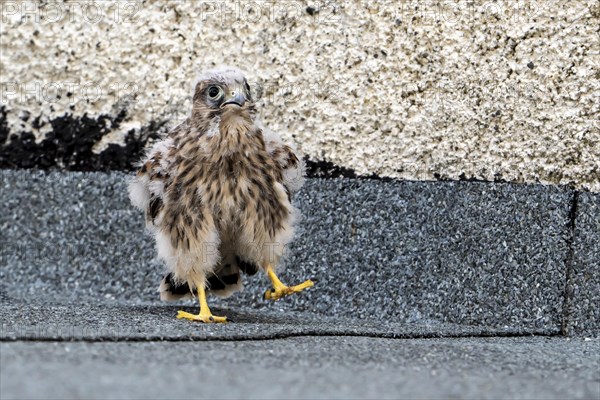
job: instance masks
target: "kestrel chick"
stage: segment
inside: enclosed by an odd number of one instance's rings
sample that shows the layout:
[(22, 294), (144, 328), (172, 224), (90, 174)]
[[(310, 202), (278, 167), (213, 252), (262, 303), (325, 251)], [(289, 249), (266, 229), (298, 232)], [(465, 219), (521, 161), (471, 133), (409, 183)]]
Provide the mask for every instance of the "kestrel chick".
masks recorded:
[(159, 285), (161, 300), (175, 300), (198, 295), (201, 310), (197, 316), (180, 310), (177, 317), (206, 322), (226, 322), (226, 318), (211, 315), (206, 299), (206, 291), (225, 297), (242, 289), (242, 272), (251, 276), (262, 269), (272, 281), (273, 289), (265, 291), (265, 298), (275, 300), (314, 285), (310, 280), (293, 287), (286, 286), (277, 278), (275, 271), (286, 246), (293, 238), (293, 226), (299, 212), (291, 204), (292, 196), (303, 184), (303, 163), (291, 147), (283, 143), (277, 135), (263, 126), (258, 118), (248, 82), (240, 71), (234, 68), (225, 67), (203, 73), (195, 86), (191, 115), (149, 150), (129, 188), (131, 202), (145, 212), (146, 224), (155, 237), (159, 256), (166, 264), (168, 272)]

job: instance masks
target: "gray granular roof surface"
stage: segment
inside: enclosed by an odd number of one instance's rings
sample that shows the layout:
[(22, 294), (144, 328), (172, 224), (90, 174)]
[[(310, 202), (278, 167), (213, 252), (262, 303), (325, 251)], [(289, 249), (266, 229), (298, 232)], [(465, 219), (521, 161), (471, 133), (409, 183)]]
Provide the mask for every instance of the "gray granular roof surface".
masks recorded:
[[(302, 294), (273, 304), (262, 302), (262, 293), (268, 286), (265, 278), (248, 279), (246, 291), (227, 300), (213, 300), (212, 304), (225, 308), (248, 307), (265, 310), (292, 310), (318, 313), (323, 315), (417, 323), (450, 323), (522, 330), (534, 333), (556, 333), (561, 329), (570, 232), (569, 226), (572, 192), (566, 189), (533, 185), (439, 182), (390, 182), (342, 179), (331, 180), (311, 179), (295, 199), (304, 216), (298, 230), (297, 238), (289, 248), (283, 280), (291, 283), (310, 278), (317, 280), (316, 287)], [(0, 215), (2, 230), (2, 260), (11, 267), (0, 270), (0, 288), (5, 295), (14, 298), (98, 299), (102, 298), (141, 303), (157, 299), (156, 288), (164, 269), (156, 260), (152, 241), (144, 232), (142, 215), (130, 206), (126, 192), (126, 175), (121, 173), (42, 173), (4, 170), (1, 194), (7, 212)]]
[(144, 234), (143, 217), (128, 204), (124, 173), (40, 173), (29, 171), (2, 171), (0, 198), (6, 209), (0, 216), (0, 399), (63, 398), (331, 398), (600, 399), (600, 338), (559, 338), (562, 331), (598, 336), (599, 196), (581, 193), (574, 208), (575, 192), (565, 188), (479, 183), (386, 182), (359, 180), (309, 180), (295, 201), (304, 214), (295, 243), (289, 248), (283, 279), (291, 283), (313, 277), (318, 285), (297, 296), (267, 303), (260, 296), (268, 286), (265, 279), (249, 278), (245, 292), (225, 300), (210, 299), (213, 311), (235, 321), (228, 324), (200, 324), (175, 319), (177, 309), (196, 310), (194, 302), (171, 304), (157, 302), (156, 287), (162, 273), (150, 239)]
[(576, 219), (573, 255), (574, 259), (570, 276), (568, 322), (570, 334), (580, 334), (597, 335), (600, 331), (600, 196), (589, 193), (580, 193)]
[(551, 338), (383, 339), (361, 337), (303, 337), (278, 340), (176, 343), (168, 342), (128, 343), (0, 343), (0, 395), (2, 399), (62, 398), (135, 399), (190, 398), (301, 399), (329, 398), (344, 399), (357, 398), (380, 399), (418, 398), (505, 399), (596, 399), (600, 396), (599, 362), (600, 342), (595, 340)]
[[(524, 334), (516, 329), (502, 329), (444, 323), (403, 323), (324, 316), (312, 313), (223, 309), (212, 307), (215, 315), (225, 315), (234, 322), (227, 324), (201, 324), (175, 319), (179, 306), (161, 304), (147, 305), (115, 304), (100, 302), (93, 304), (86, 303), (65, 305), (46, 304), (39, 301), (13, 304), (10, 300), (0, 308), (1, 340), (59, 340), (116, 341), (161, 340), (181, 341), (194, 340), (228, 340), (269, 339), (286, 337), (318, 335), (327, 336), (367, 336), (391, 338), (488, 336)], [(183, 307), (190, 312), (197, 312), (197, 307)]]

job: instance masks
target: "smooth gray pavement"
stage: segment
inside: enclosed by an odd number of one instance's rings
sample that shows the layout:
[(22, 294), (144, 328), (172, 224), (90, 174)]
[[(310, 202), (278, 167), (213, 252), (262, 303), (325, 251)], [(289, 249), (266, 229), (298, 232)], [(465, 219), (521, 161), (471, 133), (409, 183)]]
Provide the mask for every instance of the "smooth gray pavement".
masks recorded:
[[(573, 190), (548, 186), (463, 182), (391, 182), (344, 179), (310, 179), (295, 200), (304, 216), (298, 230), (298, 236), (289, 249), (283, 280), (292, 283), (311, 277), (317, 281), (317, 287), (275, 305), (262, 302), (262, 292), (269, 286), (263, 276), (250, 278), (244, 293), (211, 303), (222, 308), (250, 307), (262, 310), (304, 311), (322, 315), (412, 323), (446, 323), (539, 334), (555, 334), (571, 324), (588, 328), (572, 331), (597, 335), (597, 322), (588, 321), (596, 316), (598, 294), (593, 285), (598, 279), (579, 279), (597, 270), (598, 231), (593, 231), (600, 215), (588, 205), (597, 203), (598, 195), (584, 195), (578, 211), (583, 225), (572, 227)], [(152, 241), (144, 232), (142, 215), (130, 206), (126, 192), (126, 175), (122, 173), (51, 173), (3, 170), (0, 196), (7, 211), (0, 215), (3, 266), (0, 270), (0, 293), (14, 299), (108, 299), (140, 304), (157, 299), (156, 286), (162, 275), (162, 267), (156, 260)], [(569, 268), (573, 268), (577, 295), (565, 299)], [(567, 321), (570, 316), (587, 320)]]
[(62, 399), (188, 399), (192, 398), (297, 399), (304, 398), (435, 399), (439, 398), (486, 399), (598, 399), (600, 395), (599, 340), (547, 338), (386, 339), (362, 337), (300, 337), (276, 340), (234, 342), (62, 343), (0, 343), (0, 396), (3, 400), (47, 398)]

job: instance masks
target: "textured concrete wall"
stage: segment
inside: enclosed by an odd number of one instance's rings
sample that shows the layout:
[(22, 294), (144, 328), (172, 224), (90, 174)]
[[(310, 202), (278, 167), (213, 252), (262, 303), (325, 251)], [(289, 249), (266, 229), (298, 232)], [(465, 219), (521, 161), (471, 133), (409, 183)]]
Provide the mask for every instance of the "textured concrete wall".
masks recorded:
[(360, 173), (411, 179), (460, 178), (570, 184), (600, 192), (600, 45), (599, 32), (600, 7), (596, 1), (447, 1), (349, 2), (289, 1), (280, 2), (244, 1), (80, 1), (65, 2), (2, 1), (1, 48), (1, 140), (13, 142), (3, 156), (17, 153), (19, 135), (28, 152), (34, 152), (36, 145), (46, 149), (33, 164), (51, 165), (54, 161), (43, 154), (57, 151), (53, 142), (86, 140), (95, 155), (113, 148), (109, 143), (128, 144), (145, 140), (150, 131), (165, 130), (183, 118), (189, 110), (192, 80), (201, 69), (226, 62), (246, 70), (257, 89), (265, 123), (295, 142), (312, 160), (326, 160)]

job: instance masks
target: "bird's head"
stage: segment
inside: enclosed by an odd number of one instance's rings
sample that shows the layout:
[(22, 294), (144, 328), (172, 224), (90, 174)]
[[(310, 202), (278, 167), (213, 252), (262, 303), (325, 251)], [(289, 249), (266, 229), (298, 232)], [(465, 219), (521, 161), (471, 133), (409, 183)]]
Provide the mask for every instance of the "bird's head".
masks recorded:
[(194, 90), (192, 113), (192, 119), (199, 123), (210, 121), (215, 117), (227, 112), (241, 113), (253, 115), (255, 110), (250, 87), (242, 72), (236, 68), (232, 67), (222, 67), (207, 71), (201, 74), (198, 80)]

